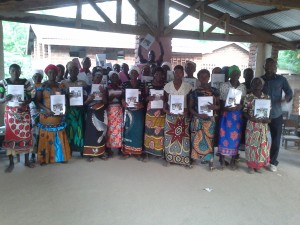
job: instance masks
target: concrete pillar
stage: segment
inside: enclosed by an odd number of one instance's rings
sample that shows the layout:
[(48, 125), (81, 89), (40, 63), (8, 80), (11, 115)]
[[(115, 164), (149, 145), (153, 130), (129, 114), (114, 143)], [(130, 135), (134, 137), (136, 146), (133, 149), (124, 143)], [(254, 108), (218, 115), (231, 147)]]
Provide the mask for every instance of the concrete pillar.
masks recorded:
[[(0, 80), (4, 79), (5, 76), (4, 71), (4, 56), (3, 39), (3, 29), (2, 22), (0, 19)], [(0, 126), (3, 126), (4, 124), (4, 105), (2, 105), (4, 104), (0, 105)]]
[(249, 67), (253, 69), (254, 71), (255, 77), (258, 77), (264, 74), (264, 68), (263, 68), (265, 61), (266, 58), (270, 58), (270, 57), (276, 60), (277, 60), (278, 56), (278, 45), (267, 44), (263, 43), (253, 43), (250, 45), (249, 58)]
[[(139, 6), (145, 13), (154, 26), (159, 27), (168, 26), (169, 22), (169, 1), (167, 0), (155, 0), (151, 1), (145, 0), (139, 0), (138, 3)], [(171, 61), (172, 53), (171, 38), (167, 37), (163, 37), (158, 34), (158, 38), (162, 43), (164, 50), (164, 61), (172, 62)], [(156, 56), (157, 59), (160, 55), (159, 44), (155, 41), (149, 50), (142, 48), (142, 53), (145, 59), (149, 58), (148, 57), (148, 53), (151, 49), (155, 52)], [(136, 63), (140, 62), (139, 61), (138, 54), (138, 49), (140, 41), (140, 38), (143, 38), (143, 36), (137, 36), (136, 40), (135, 55)], [(136, 23), (139, 24), (143, 24), (145, 23), (143, 19), (140, 15), (136, 14)], [(157, 13), (152, 13), (154, 12), (159, 12)]]

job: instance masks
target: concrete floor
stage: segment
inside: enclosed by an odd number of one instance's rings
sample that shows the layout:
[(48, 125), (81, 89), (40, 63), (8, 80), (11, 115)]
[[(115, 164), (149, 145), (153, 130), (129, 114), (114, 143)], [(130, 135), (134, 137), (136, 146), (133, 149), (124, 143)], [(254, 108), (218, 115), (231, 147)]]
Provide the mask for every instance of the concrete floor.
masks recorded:
[[(18, 163), (13, 173), (7, 175), (3, 172), (8, 163), (7, 158), (0, 157), (0, 225), (123, 225), (196, 225), (200, 224), (209, 225), (271, 225), (300, 225), (300, 151), (282, 149), (279, 156), (280, 166), (278, 172), (273, 173), (263, 169), (263, 174), (247, 174), (245, 161), (242, 159), (236, 172), (228, 169), (209, 172), (205, 165), (198, 165), (191, 169), (186, 169), (180, 166), (172, 165), (168, 167), (162, 167), (162, 160), (151, 159), (147, 164), (132, 158), (125, 160), (120, 160), (116, 157), (107, 161), (96, 160), (95, 162), (89, 163), (76, 156), (67, 164), (55, 164), (42, 167), (38, 166), (34, 169), (25, 168), (22, 163)], [(212, 192), (206, 192), (203, 188), (213, 188)], [(244, 157), (244, 151), (240, 155)]]

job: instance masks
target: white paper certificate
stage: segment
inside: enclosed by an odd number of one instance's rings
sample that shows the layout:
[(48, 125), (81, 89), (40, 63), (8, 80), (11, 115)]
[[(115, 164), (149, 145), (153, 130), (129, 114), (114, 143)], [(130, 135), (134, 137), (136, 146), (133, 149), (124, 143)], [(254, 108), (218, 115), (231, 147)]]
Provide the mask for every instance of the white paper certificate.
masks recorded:
[(271, 107), (271, 100), (269, 99), (255, 99), (255, 103), (254, 116), (255, 116), (259, 118), (269, 118)]
[(220, 87), (220, 83), (221, 84), (225, 82), (225, 74), (212, 74), (211, 77), (211, 86), (218, 89), (219, 91)]
[(170, 112), (174, 114), (183, 114), (184, 110), (184, 95), (171, 95), (170, 98)]
[(102, 100), (102, 93), (100, 91), (100, 86), (104, 88), (101, 84), (92, 84), (91, 93), (92, 94), (93, 94), (95, 98), (93, 99), (97, 101)]
[(83, 88), (81, 87), (69, 87), (70, 101), (70, 106), (82, 106), (83, 104)]
[(8, 85), (7, 92), (8, 95), (12, 95), (12, 98), (8, 103), (9, 106), (18, 106), (20, 102), (24, 101), (24, 85)]
[(126, 89), (125, 91), (125, 95), (126, 103), (129, 105), (127, 106), (133, 108), (135, 107), (135, 103), (137, 103), (139, 99), (138, 100), (139, 94), (139, 90), (137, 89)]
[(197, 80), (197, 79), (192, 78), (188, 78), (184, 77), (183, 80), (183, 81), (188, 83), (192, 86), (192, 90), (198, 89), (197, 88), (197, 82), (196, 84)]
[(198, 113), (201, 114), (205, 114), (209, 116), (213, 116), (213, 110), (210, 110), (208, 107), (209, 103), (212, 104), (213, 104), (213, 96), (200, 96), (202, 97), (198, 97)]
[(61, 115), (65, 114), (65, 95), (51, 95), (50, 97), (51, 111), (54, 112), (54, 115)]
[(163, 100), (161, 100), (161, 98), (164, 94), (164, 90), (160, 90), (150, 89), (150, 95), (155, 97), (155, 100), (151, 101), (151, 106), (150, 104), (151, 109), (162, 109), (163, 107)]
[(144, 39), (140, 44), (141, 46), (147, 50), (150, 48), (153, 43), (154, 43), (155, 39), (152, 35), (148, 34), (147, 34)]
[(107, 75), (103, 75), (102, 77), (101, 84), (105, 87), (107, 87), (108, 83), (108, 76)]
[(239, 104), (240, 104), (242, 95), (242, 91), (232, 88), (230, 88), (226, 99), (225, 107), (234, 107)]

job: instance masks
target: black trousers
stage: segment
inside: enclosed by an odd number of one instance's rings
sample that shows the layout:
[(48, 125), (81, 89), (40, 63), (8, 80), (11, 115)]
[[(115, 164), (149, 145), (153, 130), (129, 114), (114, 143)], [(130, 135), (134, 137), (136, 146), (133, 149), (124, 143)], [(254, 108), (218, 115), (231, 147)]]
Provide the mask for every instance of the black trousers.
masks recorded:
[(279, 164), (278, 159), (277, 161), (278, 154), (279, 156), (280, 143), (282, 131), (282, 127), (283, 119), (282, 114), (280, 117), (272, 119), (270, 124), (269, 124), (272, 141), (270, 152), (270, 163), (276, 166)]

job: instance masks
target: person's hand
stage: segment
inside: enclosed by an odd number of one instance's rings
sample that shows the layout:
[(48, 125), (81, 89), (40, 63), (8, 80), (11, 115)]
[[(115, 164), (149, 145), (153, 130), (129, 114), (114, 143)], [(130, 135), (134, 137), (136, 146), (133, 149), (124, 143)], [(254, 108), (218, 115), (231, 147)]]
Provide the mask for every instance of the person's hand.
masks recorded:
[(99, 86), (99, 90), (102, 94), (103, 93), (105, 92), (105, 88), (101, 85)]
[(11, 94), (9, 94), (5, 96), (5, 101), (10, 101), (12, 99), (13, 95)]
[(235, 107), (236, 112), (237, 110), (241, 110), (243, 108), (242, 104), (237, 104)]
[(211, 103), (208, 103), (207, 107), (209, 108), (207, 109), (214, 110), (218, 109), (218, 106)]
[(292, 98), (288, 96), (285, 96), (285, 100), (286, 102), (290, 102)]
[(133, 105), (136, 107), (134, 108), (138, 110), (144, 108), (144, 106), (141, 102), (137, 102)]
[(223, 110), (228, 111), (235, 111), (235, 107), (228, 106), (223, 108), (225, 109)]
[(155, 96), (148, 96), (147, 99), (148, 101), (152, 101), (155, 100)]
[(88, 101), (89, 102), (94, 100), (95, 98), (94, 94), (90, 95), (89, 95), (86, 101)]
[(127, 102), (124, 100), (122, 100), (122, 106), (123, 108), (127, 108), (128, 106)]
[(44, 111), (44, 115), (49, 116), (47, 117), (51, 116), (54, 116), (55, 115), (54, 112), (52, 112), (49, 108), (45, 108), (43, 109)]

